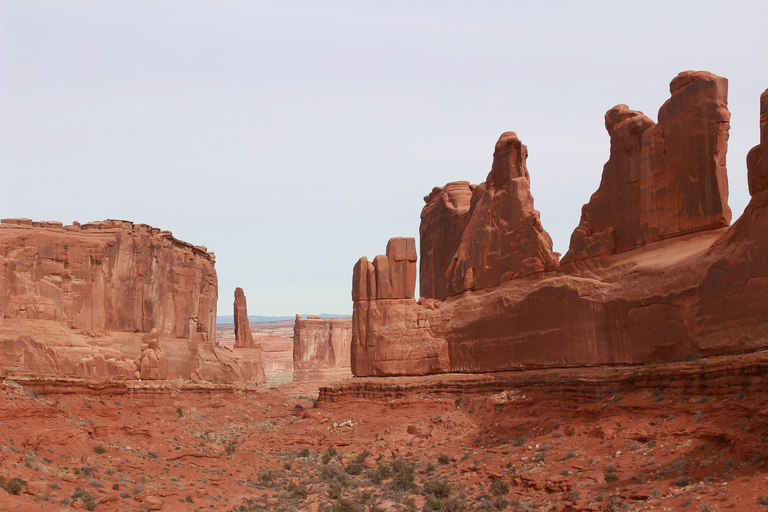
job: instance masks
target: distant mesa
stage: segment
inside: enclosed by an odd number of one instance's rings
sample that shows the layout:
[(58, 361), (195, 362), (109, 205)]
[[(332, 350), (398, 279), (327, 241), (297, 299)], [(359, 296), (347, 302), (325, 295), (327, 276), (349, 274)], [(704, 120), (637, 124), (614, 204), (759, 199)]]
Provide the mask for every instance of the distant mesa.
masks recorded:
[(405, 250), (405, 259), (394, 259), (390, 246), (415, 247), (414, 239), (390, 239), (386, 255), (360, 259), (353, 268), (352, 373), (357, 376), (419, 375), (449, 372), (488, 372), (532, 368), (646, 363), (765, 349), (768, 338), (768, 300), (764, 292), (768, 271), (768, 146), (768, 91), (761, 96), (761, 144), (750, 150), (747, 161), (751, 200), (742, 217), (731, 226), (725, 159), (730, 115), (727, 106), (727, 80), (711, 73), (688, 71), (680, 73), (670, 84), (670, 97), (660, 109), (657, 123), (624, 105), (613, 106), (604, 116), (611, 149), (599, 187), (585, 206), (566, 255), (559, 261), (531, 198), (525, 146), (514, 132), (503, 133), (496, 145), (491, 170), (484, 183), (452, 182), (432, 190), (421, 213), (420, 299), (416, 302), (408, 276), (416, 262), (415, 251)]
[(352, 318), (323, 318), (318, 315), (308, 315), (305, 319), (296, 314), (294, 327), (293, 362), (293, 381), (298, 382), (306, 382), (339, 380), (351, 376), (350, 359), (350, 350), (352, 335)]

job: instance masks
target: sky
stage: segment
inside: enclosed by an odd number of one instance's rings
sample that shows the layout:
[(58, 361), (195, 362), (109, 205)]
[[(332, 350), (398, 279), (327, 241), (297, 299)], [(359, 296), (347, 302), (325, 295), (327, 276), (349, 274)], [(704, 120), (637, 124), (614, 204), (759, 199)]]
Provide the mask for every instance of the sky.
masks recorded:
[(482, 183), (490, 170), (494, 145), (502, 132), (514, 130), (528, 148), (532, 195), (556, 250), (564, 254), (583, 205), (597, 188), (610, 146), (603, 115), (620, 102), (653, 118), (669, 95), (669, 83), (681, 70), (706, 70), (728, 78), (731, 126), (727, 164), (734, 221), (748, 202), (745, 156), (759, 141), (759, 96), (768, 86), (768, 32), (764, 27), (768, 3), (761, 1), (524, 2), (520, 1), (300, 1), (170, 0), (78, 1), (0, 0), (0, 216), (71, 222), (123, 219), (171, 230), (176, 237), (215, 252), (219, 286), (218, 315), (231, 315), (235, 286), (245, 289), (250, 315), (351, 314), (351, 270), (359, 257), (384, 253), (389, 237), (417, 236), (423, 198), (434, 187), (458, 180)]

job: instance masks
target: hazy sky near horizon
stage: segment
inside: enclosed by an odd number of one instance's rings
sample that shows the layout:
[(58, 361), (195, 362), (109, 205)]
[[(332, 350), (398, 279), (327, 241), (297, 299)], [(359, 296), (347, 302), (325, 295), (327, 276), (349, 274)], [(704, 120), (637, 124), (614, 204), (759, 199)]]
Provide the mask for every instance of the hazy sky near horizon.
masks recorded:
[(521, 2), (396, 1), (376, 2), (136, 0), (126, 1), (0, 0), (0, 217), (86, 222), (112, 218), (150, 224), (216, 253), (219, 282), (219, 315), (231, 315), (234, 287), (244, 287), (251, 315), (289, 315), (297, 313), (351, 313), (351, 270), (358, 257), (382, 254), (390, 236), (417, 236), (423, 197), (435, 186), (458, 180), (481, 183), (490, 169), (495, 142), (503, 131), (515, 131), (529, 150), (528, 166), (535, 204), (558, 252), (565, 252), (583, 205), (597, 188), (610, 147), (602, 116), (612, 106), (622, 102), (654, 119), (669, 94), (669, 83), (681, 70), (707, 70), (728, 78), (731, 125), (728, 158), (730, 204), (737, 219), (747, 202), (745, 155), (759, 140), (759, 96), (768, 86), (768, 34), (764, 27), (768, 6), (765, 1)]

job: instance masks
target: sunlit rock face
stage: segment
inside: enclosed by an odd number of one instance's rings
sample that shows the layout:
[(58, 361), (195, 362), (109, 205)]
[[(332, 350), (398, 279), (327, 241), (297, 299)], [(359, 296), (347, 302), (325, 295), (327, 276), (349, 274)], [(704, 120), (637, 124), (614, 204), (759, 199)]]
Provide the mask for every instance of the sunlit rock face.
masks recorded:
[(353, 308), (352, 370), (355, 375), (418, 375), (447, 372), (489, 372), (524, 368), (646, 363), (762, 349), (768, 342), (768, 302), (763, 291), (768, 283), (768, 157), (766, 153), (768, 126), (768, 94), (761, 97), (761, 143), (747, 156), (752, 200), (741, 218), (730, 227), (725, 157), (728, 135), (727, 80), (710, 73), (685, 71), (670, 83), (671, 98), (661, 107), (658, 123), (622, 104), (605, 114), (612, 149), (599, 187), (583, 210), (581, 221), (572, 236), (570, 249), (559, 265), (530, 198), (524, 146), (512, 132), (504, 133), (496, 147), (492, 169), (485, 183), (474, 186), (458, 181), (433, 190), (425, 199), (421, 229), (421, 298), (379, 296), (369, 290), (376, 285), (376, 266), (362, 257), (353, 271)]
[(350, 349), (352, 334), (352, 323), (351, 318), (323, 318), (311, 315), (305, 319), (297, 314), (294, 327), (293, 366), (293, 380), (297, 382), (322, 381), (338, 380), (351, 376)]

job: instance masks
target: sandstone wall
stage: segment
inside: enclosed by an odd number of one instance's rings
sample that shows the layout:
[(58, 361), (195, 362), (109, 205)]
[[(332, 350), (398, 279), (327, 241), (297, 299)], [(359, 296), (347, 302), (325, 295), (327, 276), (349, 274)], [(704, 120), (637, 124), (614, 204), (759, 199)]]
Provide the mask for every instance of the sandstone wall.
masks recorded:
[(55, 222), (33, 222), (27, 219), (3, 219), (0, 223), (0, 312), (3, 318), (58, 320), (70, 324), (73, 328), (149, 332), (154, 327), (162, 337), (190, 338), (209, 343), (214, 343), (217, 293), (215, 258), (205, 247), (195, 246), (176, 239), (170, 233), (147, 225), (115, 220), (68, 226)]
[(352, 336), (352, 322), (350, 318), (338, 318), (326, 319), (314, 316), (303, 319), (297, 314), (294, 326), (293, 375), (293, 380), (297, 382), (338, 380), (346, 377), (351, 376), (350, 361), (350, 348)]
[[(428, 198), (422, 217), (422, 244), (429, 248), (427, 263), (422, 261), (422, 298), (379, 299), (354, 293), (354, 282), (360, 286), (365, 259), (358, 263), (353, 284), (354, 314), (353, 318), (352, 367), (354, 375), (414, 375), (447, 372), (487, 372), (526, 368), (648, 363), (761, 349), (768, 347), (768, 301), (764, 294), (768, 280), (768, 174), (767, 167), (768, 94), (761, 96), (761, 145), (749, 152), (749, 179), (753, 197), (743, 216), (730, 228), (724, 160), (728, 123), (725, 80), (708, 73), (684, 72), (671, 83), (672, 98), (661, 109), (658, 124), (623, 105), (610, 109), (605, 119), (611, 138), (611, 153), (599, 188), (585, 208), (567, 256), (557, 268), (548, 257), (545, 232), (536, 225), (537, 215), (521, 216), (528, 220), (506, 238), (524, 242), (499, 246), (485, 241), (504, 240), (505, 224), (490, 219), (518, 219), (527, 201), (485, 209), (476, 226), (472, 220), (490, 186), (487, 182), (474, 188), (462, 241), (454, 250), (457, 230), (465, 207), (447, 208), (451, 194), (437, 188)], [(455, 286), (459, 262), (473, 262), (475, 286)], [(523, 268), (528, 257), (534, 271), (504, 274), (514, 268)], [(447, 253), (455, 251), (450, 269), (442, 275)], [(509, 153), (512, 161), (520, 163), (524, 148)], [(478, 267), (489, 280), (478, 286)], [(447, 276), (447, 293), (442, 293), (440, 275)], [(464, 197), (465, 185), (453, 185)]]

